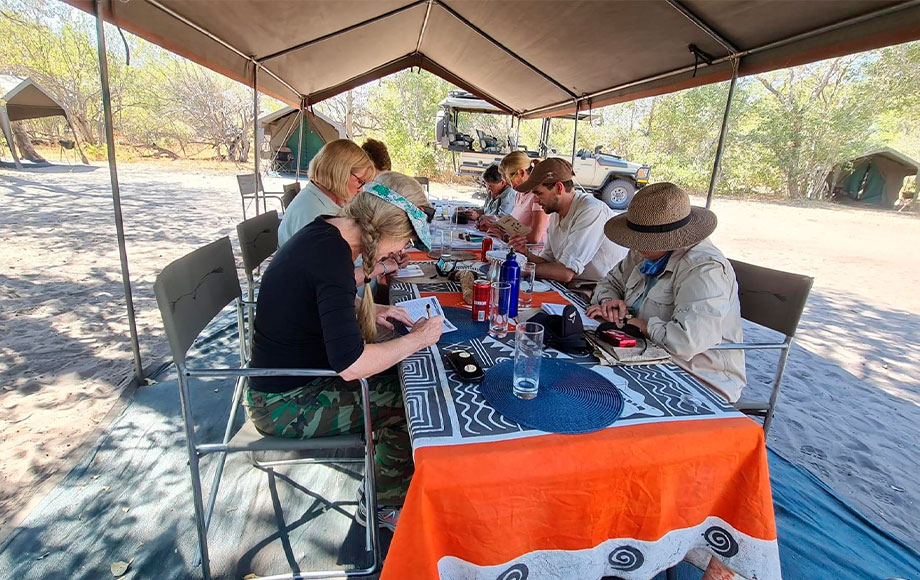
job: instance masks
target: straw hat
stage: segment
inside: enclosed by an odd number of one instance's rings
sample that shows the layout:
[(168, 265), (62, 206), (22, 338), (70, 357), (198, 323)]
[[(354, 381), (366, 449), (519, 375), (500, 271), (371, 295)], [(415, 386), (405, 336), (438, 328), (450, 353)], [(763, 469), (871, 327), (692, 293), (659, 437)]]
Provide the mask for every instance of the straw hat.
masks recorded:
[(629, 249), (651, 252), (668, 251), (693, 246), (706, 238), (715, 230), (717, 223), (716, 215), (707, 209), (690, 205), (689, 195), (674, 183), (662, 182), (645, 186), (636, 193), (626, 212), (611, 219), (606, 223), (604, 230), (607, 237), (614, 242)]

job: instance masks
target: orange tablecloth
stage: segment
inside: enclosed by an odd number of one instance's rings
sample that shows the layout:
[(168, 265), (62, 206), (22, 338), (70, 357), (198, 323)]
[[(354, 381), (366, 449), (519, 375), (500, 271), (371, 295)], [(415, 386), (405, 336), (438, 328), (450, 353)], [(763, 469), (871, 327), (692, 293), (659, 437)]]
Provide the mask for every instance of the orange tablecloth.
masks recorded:
[[(616, 383), (626, 402), (623, 416), (609, 428), (583, 436), (550, 434), (523, 428), (501, 417), (476, 391), (476, 385), (464, 384), (444, 368), (436, 346), (402, 362), (401, 372), (416, 470), (381, 576), (382, 580), (425, 579), (491, 580), (596, 579), (609, 575), (630, 580), (648, 579), (682, 560), (691, 550), (702, 550), (744, 576), (764, 579), (781, 578), (763, 429), (673, 365), (625, 368), (593, 367)], [(470, 345), (487, 366), (510, 356), (512, 339), (503, 342), (484, 337)], [(406, 284), (401, 298), (435, 294), (444, 305), (457, 305), (458, 293), (428, 292)], [(565, 302), (565, 290), (542, 293), (534, 301)]]

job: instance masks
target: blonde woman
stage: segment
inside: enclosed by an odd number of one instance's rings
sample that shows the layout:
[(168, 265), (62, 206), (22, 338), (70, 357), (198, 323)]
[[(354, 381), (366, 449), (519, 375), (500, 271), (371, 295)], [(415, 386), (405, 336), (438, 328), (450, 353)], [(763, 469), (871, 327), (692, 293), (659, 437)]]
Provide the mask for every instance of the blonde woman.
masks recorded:
[(286, 210), (278, 231), (279, 247), (283, 246), (301, 229), (310, 223), (319, 215), (334, 215), (360, 191), (366, 183), (374, 178), (375, 170), (373, 163), (361, 147), (349, 140), (342, 139), (329, 142), (323, 146), (310, 163), (308, 169), (309, 181), (300, 193), (295, 197)]
[[(425, 190), (417, 180), (398, 172), (387, 171), (377, 175), (375, 182), (383, 185), (391, 190), (400, 192), (405, 198), (421, 210), (433, 209), (425, 194)], [(401, 250), (391, 254), (383, 255), (370, 274), (371, 278), (385, 277), (395, 274), (400, 268), (404, 268), (408, 262), (408, 256), (405, 251)], [(356, 283), (360, 284), (366, 275), (360, 257), (355, 271)]]
[[(544, 244), (547, 229), (549, 222), (549, 217), (543, 210), (532, 193), (526, 193), (516, 192), (514, 204), (511, 215), (524, 225), (530, 227), (531, 231), (526, 237), (529, 244)], [(505, 156), (500, 163), (499, 169), (506, 182), (514, 188), (524, 182), (529, 176), (534, 160), (521, 151), (515, 151)], [(488, 233), (501, 236), (504, 232), (496, 226), (487, 223)]]
[[(279, 249), (262, 278), (256, 314), (251, 366), (258, 368), (330, 368), (340, 375), (309, 380), (293, 377), (254, 377), (246, 394), (248, 413), (258, 431), (275, 437), (308, 438), (362, 432), (362, 414), (357, 385), (348, 381), (370, 377), (370, 400), (373, 426), (378, 439), (375, 449), (378, 498), (383, 510), (378, 517), (384, 526), (394, 528), (413, 470), (410, 445), (398, 375), (384, 372), (415, 352), (436, 343), (442, 333), (443, 317), (412, 321), (404, 308), (375, 305), (368, 285), (379, 257), (403, 250), (410, 241), (427, 250), (431, 247), (426, 215), (414, 203), (400, 193), (374, 181), (336, 216), (319, 216)], [(408, 334), (377, 345), (377, 325), (392, 329), (394, 319), (412, 328)], [(356, 286), (353, 274), (353, 262), (363, 255), (365, 293), (356, 306)], [(359, 523), (367, 520), (362, 494), (359, 504)]]

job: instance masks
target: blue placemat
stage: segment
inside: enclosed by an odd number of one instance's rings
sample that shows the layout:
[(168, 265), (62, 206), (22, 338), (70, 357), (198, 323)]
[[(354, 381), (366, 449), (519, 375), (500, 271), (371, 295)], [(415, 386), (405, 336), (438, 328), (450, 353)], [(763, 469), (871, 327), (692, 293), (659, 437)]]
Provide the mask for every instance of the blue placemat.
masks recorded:
[(469, 341), (475, 338), (482, 338), (487, 335), (489, 326), (488, 322), (476, 322), (472, 320), (472, 314), (471, 310), (457, 307), (443, 307), (445, 317), (457, 327), (456, 331), (444, 333), (439, 341), (439, 344), (452, 344)]
[(572, 434), (593, 432), (607, 427), (619, 417), (623, 409), (623, 399), (615, 385), (601, 375), (581, 366), (567, 362), (544, 358), (541, 363), (539, 394), (535, 399), (521, 400), (512, 393), (513, 361), (505, 361), (494, 366), (487, 371), (480, 387), (480, 392), (489, 403), (504, 416), (526, 427), (548, 432)]

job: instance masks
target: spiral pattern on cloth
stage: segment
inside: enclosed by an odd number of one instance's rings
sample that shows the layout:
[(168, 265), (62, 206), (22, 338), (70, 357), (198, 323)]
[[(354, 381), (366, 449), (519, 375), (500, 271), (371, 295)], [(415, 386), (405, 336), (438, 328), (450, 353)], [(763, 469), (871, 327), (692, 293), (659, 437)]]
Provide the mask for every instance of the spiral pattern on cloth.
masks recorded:
[(712, 550), (716, 554), (726, 558), (736, 556), (739, 550), (739, 546), (736, 540), (724, 529), (718, 526), (714, 526), (707, 529), (703, 534), (705, 540)]
[(615, 549), (609, 554), (608, 559), (609, 563), (613, 569), (623, 571), (633, 571), (641, 567), (644, 563), (645, 559), (641, 551), (634, 547), (630, 546), (620, 546)]
[(529, 575), (529, 570), (525, 564), (515, 564), (500, 574), (496, 580), (526, 580)]

